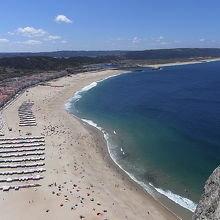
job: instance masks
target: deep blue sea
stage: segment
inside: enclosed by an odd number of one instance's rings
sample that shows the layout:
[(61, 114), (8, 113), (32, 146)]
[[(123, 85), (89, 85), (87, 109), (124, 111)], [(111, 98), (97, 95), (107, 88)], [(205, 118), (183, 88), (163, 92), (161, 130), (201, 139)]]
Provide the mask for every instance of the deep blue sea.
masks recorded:
[(161, 70), (157, 71), (146, 68), (141, 68), (142, 72), (132, 72), (113, 77), (100, 82), (95, 82), (77, 93), (70, 103), (70, 111), (77, 116), (96, 126), (103, 131), (108, 142), (109, 151), (114, 161), (134, 179), (149, 191), (156, 191), (163, 194), (167, 197), (189, 210), (193, 211), (201, 195), (203, 188), (205, 182), (211, 173), (220, 164), (220, 62), (211, 62), (199, 64), (164, 67)]

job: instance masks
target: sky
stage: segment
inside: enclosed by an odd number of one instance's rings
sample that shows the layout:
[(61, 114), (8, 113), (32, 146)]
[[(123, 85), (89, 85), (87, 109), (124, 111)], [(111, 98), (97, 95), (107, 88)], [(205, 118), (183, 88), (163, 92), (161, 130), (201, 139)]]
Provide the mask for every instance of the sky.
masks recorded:
[(213, 47), (220, 48), (220, 0), (0, 0), (0, 52), (31, 52), (65, 50), (139, 50), (165, 48), (196, 47)]

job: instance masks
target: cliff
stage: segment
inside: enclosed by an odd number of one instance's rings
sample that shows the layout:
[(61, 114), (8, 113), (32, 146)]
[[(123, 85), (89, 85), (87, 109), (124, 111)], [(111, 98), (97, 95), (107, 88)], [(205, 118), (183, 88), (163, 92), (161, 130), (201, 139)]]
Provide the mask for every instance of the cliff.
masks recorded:
[(203, 193), (198, 205), (196, 209), (192, 219), (195, 220), (219, 220), (220, 218), (220, 166), (216, 168), (207, 181), (204, 188), (204, 193)]

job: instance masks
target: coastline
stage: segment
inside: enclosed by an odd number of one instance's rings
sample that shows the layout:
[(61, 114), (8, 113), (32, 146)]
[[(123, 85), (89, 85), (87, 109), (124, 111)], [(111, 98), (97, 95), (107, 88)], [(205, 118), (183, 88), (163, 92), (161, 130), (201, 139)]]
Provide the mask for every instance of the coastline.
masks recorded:
[[(177, 217), (149, 195), (127, 178), (120, 171), (116, 171), (116, 166), (112, 166), (105, 151), (107, 150), (104, 138), (96, 131), (90, 128), (65, 111), (64, 106), (65, 102), (77, 91), (83, 87), (95, 81), (103, 79), (114, 74), (119, 74), (123, 71), (114, 71), (110, 70), (101, 72), (85, 73), (78, 74), (71, 77), (64, 77), (56, 80), (50, 81), (50, 85), (61, 85), (64, 87), (37, 86), (29, 89), (11, 102), (9, 106), (2, 111), (3, 117), (6, 122), (4, 132), (6, 137), (25, 136), (28, 131), (33, 135), (45, 135), (46, 149), (46, 173), (44, 179), (40, 181), (42, 186), (36, 189), (25, 189), (17, 191), (2, 192), (1, 209), (3, 219), (14, 219), (15, 216), (22, 219), (29, 219), (30, 215), (35, 219), (74, 218), (79, 219), (81, 215), (88, 219), (97, 219), (98, 212), (103, 217), (110, 219), (177, 219)], [(34, 111), (36, 115), (38, 123), (37, 127), (19, 128), (18, 122), (17, 110), (21, 103), (28, 99), (35, 101)], [(58, 190), (53, 183), (62, 185), (61, 195), (57, 196), (52, 194)], [(74, 190), (73, 195), (69, 196), (66, 202), (64, 195), (71, 192), (70, 190)], [(73, 183), (78, 185), (78, 191), (72, 188)], [(73, 204), (78, 204), (73, 211), (70, 208)], [(64, 202), (64, 206), (60, 207), (60, 202)], [(81, 203), (80, 199), (86, 199)], [(13, 128), (10, 132), (8, 127)], [(94, 200), (90, 201), (91, 195)]]
[(169, 66), (176, 66), (183, 65), (196, 64), (210, 62), (220, 61), (220, 58), (215, 58), (211, 59), (207, 59), (195, 60), (184, 62), (176, 62), (156, 64), (148, 65), (149, 64), (143, 65), (142, 66), (142, 67), (157, 68), (159, 68)]
[[(109, 136), (107, 132), (103, 128), (99, 126), (94, 122), (89, 119), (80, 118), (75, 114), (70, 112), (70, 114), (76, 118), (84, 124), (90, 129), (91, 127), (95, 131), (101, 134), (104, 139), (105, 144), (104, 151), (106, 152), (106, 156), (110, 162), (111, 166), (115, 167), (118, 172), (121, 172), (121, 175), (126, 178), (134, 184), (139, 188), (145, 193), (149, 194), (157, 201), (163, 206), (168, 209), (179, 217), (183, 219), (191, 219), (194, 210), (193, 209), (196, 205), (190, 200), (186, 198), (179, 195), (175, 194), (168, 190), (164, 190), (156, 187), (151, 184), (147, 185), (144, 183), (137, 180), (132, 174), (128, 172), (119, 164), (111, 153), (109, 145)], [(68, 100), (65, 106), (68, 112), (71, 108), (71, 102), (77, 102), (82, 96), (84, 92), (87, 92), (94, 87), (99, 83), (109, 78), (113, 77), (118, 75), (112, 75), (101, 80), (92, 82), (91, 84), (87, 85), (76, 92), (72, 98)], [(129, 71), (124, 73), (129, 73)]]

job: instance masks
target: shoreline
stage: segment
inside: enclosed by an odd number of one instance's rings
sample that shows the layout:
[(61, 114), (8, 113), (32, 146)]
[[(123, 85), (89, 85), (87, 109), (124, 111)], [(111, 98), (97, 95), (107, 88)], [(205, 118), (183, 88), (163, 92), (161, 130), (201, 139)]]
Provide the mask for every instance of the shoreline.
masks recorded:
[[(116, 168), (116, 170), (119, 170), (122, 174), (124, 176), (130, 181), (143, 191), (143, 193), (146, 193), (153, 197), (156, 201), (179, 217), (185, 219), (191, 218), (193, 211), (188, 208), (192, 205), (195, 205), (192, 201), (187, 198), (179, 196), (180, 195), (175, 194), (168, 190), (164, 190), (159, 188), (154, 187), (151, 183), (148, 187), (146, 184), (139, 181), (130, 173), (125, 170), (115, 159), (111, 153), (110, 150), (109, 146), (108, 135), (105, 130), (90, 119), (79, 118), (78, 116), (73, 113), (69, 112), (70, 106), (71, 106), (71, 102), (75, 102), (79, 100), (81, 97), (81, 93), (87, 92), (94, 87), (99, 83), (109, 78), (117, 76), (118, 75), (113, 75), (111, 76), (98, 81), (95, 81), (77, 91), (71, 99), (69, 99), (65, 105), (67, 112), (80, 121), (90, 129), (90, 128), (95, 129), (96, 132), (101, 134), (103, 136), (104, 140), (107, 150), (105, 149), (103, 150), (107, 152), (108, 161), (109, 160), (111, 160), (110, 164)], [(183, 201), (184, 201), (182, 205), (178, 202), (174, 200), (177, 198), (177, 197)], [(126, 72), (123, 72), (119, 75), (123, 74), (130, 73), (130, 71)], [(170, 194), (172, 194), (171, 198), (170, 199)], [(173, 200), (172, 196), (174, 196)], [(168, 196), (167, 194), (168, 191)]]
[[(70, 76), (66, 76), (49, 81), (47, 82), (50, 84), (64, 83), (64, 87), (69, 87), (68, 89), (69, 91), (72, 86), (72, 90), (76, 92), (85, 87), (95, 82), (94, 81), (93, 79), (97, 79), (97, 83), (98, 82), (102, 81), (110, 77), (114, 77), (116, 75), (125, 73), (125, 71), (123, 70), (108, 70), (106, 71), (96, 71), (88, 72), (90, 73), (85, 72)], [(114, 161), (111, 157), (108, 152), (107, 153), (105, 152), (105, 156), (104, 154), (103, 159), (104, 161), (107, 157), (110, 162), (108, 162), (113, 170), (117, 170), (115, 171), (119, 174), (116, 175), (123, 176), (119, 178), (126, 179), (127, 185), (131, 184), (131, 188), (133, 187), (132, 186), (139, 190), (142, 194), (146, 194), (145, 196), (149, 197), (150, 195), (136, 182), (122, 169)], [(5, 111), (9, 111), (8, 110), (9, 107), (10, 114), (15, 121), (11, 124), (13, 124), (13, 129), (14, 131), (14, 127), (19, 129), (18, 125), (17, 121), (18, 121), (14, 114), (12, 116), (11, 112), (15, 112), (13, 108), (14, 108), (14, 104), (20, 100), (20, 99), (24, 99), (25, 94), (27, 90), (31, 90), (29, 91), (35, 90), (39, 91), (40, 88), (46, 88), (50, 90), (47, 86), (37, 85), (32, 85), (31, 87), (26, 89), (18, 94), (16, 94), (14, 98), (11, 101), (10, 99), (9, 103), (0, 111), (3, 112), (3, 116), (5, 116)], [(94, 136), (98, 137), (99, 135), (99, 141), (96, 140), (96, 142), (101, 142), (103, 143), (98, 145), (102, 145), (101, 148), (104, 148), (103, 152), (108, 149), (106, 145), (106, 141), (103, 136), (101, 139), (100, 137), (104, 135), (102, 133), (97, 136), (95, 134), (95, 133), (99, 133), (99, 131), (93, 127), (86, 125), (79, 119), (75, 118), (81, 125), (85, 126), (89, 133), (90, 133), (91, 128), (93, 131), (91, 135)], [(176, 63), (162, 64), (158, 64), (155, 66), (162, 66), (160, 65), (168, 66), (185, 65), (189, 64), (202, 63), (205, 61), (196, 61), (198, 62), (192, 61), (194, 62), (184, 62)], [(88, 83), (84, 83), (83, 86), (82, 86), (77, 89), (73, 86), (71, 84), (70, 82), (73, 77), (76, 82), (83, 84), (82, 83), (78, 78), (85, 78), (85, 81), (88, 80)], [(64, 94), (64, 92), (65, 88), (56, 88), (56, 90), (53, 86), (53, 89), (58, 94)], [(71, 93), (73, 94), (68, 96), (64, 95), (66, 98), (66, 100), (59, 101), (64, 104), (73, 97), (74, 93)], [(37, 126), (37, 129), (32, 129), (32, 128), (29, 130), (37, 131), (37, 136), (42, 130), (43, 126)], [(11, 136), (12, 133), (16, 134), (17, 136), (22, 134), (18, 134), (18, 132), (8, 132), (8, 131), (4, 134)], [(169, 207), (166, 208), (164, 205), (160, 204), (160, 201), (154, 199), (154, 198), (150, 198), (154, 200), (157, 204), (158, 203), (164, 207), (169, 212)], [(220, 61), (219, 57), (218, 59), (209, 59), (204, 62), (209, 62)], [(45, 100), (51, 97), (49, 96), (54, 96), (53, 92), (52, 93), (45, 98)], [(94, 78), (92, 77), (95, 77), (91, 75), (97, 75), (95, 74), (99, 75), (98, 77)], [(23, 134), (25, 134), (25, 133), (28, 129), (25, 128)], [(183, 216), (187, 216), (186, 212), (185, 214), (184, 212)], [(40, 122), (45, 125), (46, 122)], [(8, 123), (4, 125), (9, 127)], [(35, 99), (36, 95), (32, 94)], [(43, 111), (40, 116), (44, 115)], [(71, 118), (73, 118), (73, 115), (70, 115)], [(178, 210), (177, 212), (173, 211), (178, 214)], [(43, 97), (37, 97), (39, 98), (37, 99), (41, 98)], [(100, 72), (104, 74), (100, 74), (100, 73)], [(104, 72), (108, 72), (107, 74)], [(55, 102), (54, 99), (53, 102)]]
[[(5, 137), (26, 136), (28, 131), (33, 135), (44, 135), (46, 144), (46, 173), (41, 183), (42, 186), (36, 189), (26, 189), (15, 192), (16, 191), (3, 192), (2, 196), (3, 200), (0, 201), (2, 214), (3, 219), (12, 219), (16, 216), (25, 220), (31, 215), (36, 219), (70, 218), (79, 219), (80, 215), (84, 216), (88, 219), (97, 219), (98, 214), (109, 219), (149, 219), (176, 219), (178, 218), (149, 195), (145, 193), (124, 176), (122, 177), (122, 172), (116, 172), (114, 167), (107, 163), (106, 157), (109, 154), (103, 153), (105, 146), (98, 136), (94, 136), (84, 125), (64, 110), (64, 104), (76, 91), (92, 82), (105, 78), (114, 74), (119, 74), (124, 71), (110, 71), (86, 73), (79, 74), (71, 77), (64, 77), (49, 82), (50, 84), (63, 85), (63, 87), (58, 88), (39, 85), (29, 89), (14, 100), (10, 104), (7, 108), (2, 110), (3, 118), (6, 120)], [(18, 126), (18, 117), (16, 113), (21, 103), (28, 99), (35, 101), (34, 111), (36, 115), (38, 124), (36, 127), (22, 128)], [(69, 194), (73, 183), (79, 185), (78, 191), (73, 193), (73, 197), (68, 196), (68, 200), (63, 198), (65, 192)], [(62, 185), (60, 196), (54, 196), (52, 192), (57, 190), (54, 183)], [(70, 206), (76, 203), (79, 205), (71, 212)], [(89, 193), (89, 199), (92, 193), (95, 202), (90, 201), (87, 197)], [(64, 206), (62, 209), (59, 204), (64, 201)], [(83, 198), (86, 200), (80, 202), (78, 198)], [(8, 131), (10, 126), (13, 131)], [(45, 213), (45, 209), (50, 210)]]
[(204, 63), (213, 62), (220, 61), (220, 58), (210, 58), (212, 59), (207, 59), (195, 60), (183, 62), (163, 63), (159, 64), (155, 64), (147, 65), (149, 64), (143, 65), (142, 66), (142, 67), (157, 68), (159, 68), (169, 66), (173, 66), (186, 65), (195, 64)]

